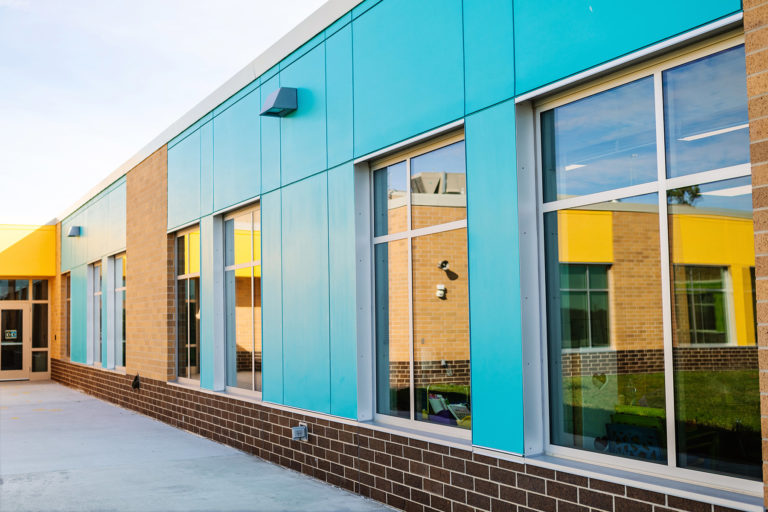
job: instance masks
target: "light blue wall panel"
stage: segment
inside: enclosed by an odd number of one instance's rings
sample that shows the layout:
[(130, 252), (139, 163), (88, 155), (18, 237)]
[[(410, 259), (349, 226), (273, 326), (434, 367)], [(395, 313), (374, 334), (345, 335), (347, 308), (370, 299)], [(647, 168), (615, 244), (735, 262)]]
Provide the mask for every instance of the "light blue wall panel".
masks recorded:
[(106, 258), (104, 258), (101, 263), (102, 275), (102, 285), (101, 289), (102, 293), (101, 298), (101, 361), (102, 367), (107, 368), (109, 346), (108, 333), (108, 307), (107, 303), (108, 299), (107, 288), (107, 271), (108, 267)]
[(260, 191), (261, 178), (260, 121), (259, 113), (261, 102), (259, 91), (255, 90), (214, 118), (214, 188), (215, 192), (214, 207), (216, 211), (238, 203), (258, 195)]
[(214, 308), (214, 292), (213, 279), (214, 263), (213, 258), (214, 244), (220, 242), (214, 239), (213, 216), (207, 216), (200, 219), (200, 350), (200, 388), (214, 390), (214, 324), (213, 320)]
[(681, 0), (672, 2), (664, 0), (623, 1), (607, 0), (550, 0), (545, 10), (538, 0), (515, 0), (516, 94), (520, 94), (618, 57), (740, 10), (740, 0)]
[(466, 98), (466, 112), (470, 113), (514, 96), (514, 45), (513, 4), (512, 0), (464, 0), (463, 5), (464, 27), (464, 55)]
[[(508, 101), (468, 117), (465, 125), (467, 169), (470, 316), (473, 444), (523, 454), (522, 336), (521, 331), (519, 257), (515, 139), (515, 110), (513, 101)], [(503, 408), (498, 405), (503, 396)], [(503, 425), (503, 436), (498, 433)]]
[(72, 361), (82, 363), (87, 363), (87, 265), (81, 265), (71, 269), (70, 298), (71, 315), (70, 348), (70, 356)]
[(330, 358), (331, 414), (355, 419), (357, 415), (357, 357), (355, 251), (355, 217), (353, 164), (349, 163), (328, 171), (328, 218), (329, 232), (328, 249), (329, 255), (330, 311)]
[(464, 75), (461, 0), (387, 0), (380, 3), (353, 21), (354, 61), (354, 134), (355, 156), (360, 156), (462, 117), (464, 110)]
[(352, 30), (351, 25), (347, 25), (328, 39), (326, 43), (326, 64), (327, 132), (328, 166), (332, 167), (352, 159), (353, 155), (353, 104), (352, 47)]
[(325, 45), (321, 44), (280, 72), (280, 84), (284, 87), (297, 87), (298, 109), (281, 120), (281, 184), (286, 185), (327, 168), (325, 86)]
[(330, 414), (329, 310), (327, 173), (322, 173), (282, 189), (282, 239), (283, 317), (289, 320), (284, 322), (283, 332), (284, 404)]
[[(89, 204), (84, 213), (85, 223), (85, 238), (87, 247), (86, 258), (86, 262), (90, 262), (101, 259), (106, 244), (108, 233), (106, 224), (108, 219), (109, 211), (109, 201), (103, 197), (101, 197)], [(84, 261), (77, 261), (78, 265)]]
[(197, 219), (200, 215), (200, 131), (197, 130), (168, 150), (168, 228), (172, 229)]
[(282, 316), (281, 207), (280, 190), (262, 195), (260, 202), (262, 234), (261, 241), (262, 263), (262, 279), (261, 283), (262, 303), (262, 395), (264, 400), (275, 403), (283, 403), (283, 353)]
[(114, 252), (126, 247), (126, 184), (122, 183), (109, 193), (109, 212), (108, 235), (108, 252)]
[[(281, 183), (280, 172), (280, 127), (281, 119), (272, 117), (260, 117), (261, 135), (261, 185), (262, 193), (279, 188)], [(262, 105), (271, 92), (279, 87), (279, 75), (264, 83), (260, 90), (260, 101)]]
[(199, 214), (201, 217), (212, 213), (214, 204), (214, 122), (208, 122), (200, 128), (200, 210)]

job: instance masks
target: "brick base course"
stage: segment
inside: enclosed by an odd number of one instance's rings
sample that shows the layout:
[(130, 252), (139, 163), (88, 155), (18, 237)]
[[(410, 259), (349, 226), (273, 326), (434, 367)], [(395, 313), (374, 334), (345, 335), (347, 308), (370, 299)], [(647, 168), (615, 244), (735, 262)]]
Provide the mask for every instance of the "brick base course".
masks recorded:
[[(190, 389), (143, 377), (140, 391), (130, 389), (133, 377), (52, 359), (52, 378), (65, 385), (76, 388), (96, 397), (246, 452), (334, 485), (404, 510), (420, 512), (444, 511), (463, 512), (484, 510), (505, 511), (586, 512), (590, 510), (660, 512), (675, 510), (698, 512), (727, 512), (731, 509), (535, 466), (482, 455), (466, 450), (379, 431), (366, 426), (325, 419), (212, 393)], [(300, 421), (307, 422), (310, 434), (309, 442), (292, 441), (290, 427)]]

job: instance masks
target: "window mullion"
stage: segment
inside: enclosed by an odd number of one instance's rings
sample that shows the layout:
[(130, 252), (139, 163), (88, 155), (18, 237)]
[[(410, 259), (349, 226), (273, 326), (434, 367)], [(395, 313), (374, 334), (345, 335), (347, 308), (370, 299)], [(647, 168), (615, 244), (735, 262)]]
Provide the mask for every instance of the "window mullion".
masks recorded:
[(675, 427), (674, 363), (672, 340), (672, 332), (669, 245), (669, 237), (666, 190), (666, 141), (665, 137), (662, 71), (658, 70), (654, 74), (654, 93), (658, 180), (659, 230), (661, 274), (661, 284), (664, 355), (665, 411), (666, 416), (667, 460), (668, 467), (677, 467)]

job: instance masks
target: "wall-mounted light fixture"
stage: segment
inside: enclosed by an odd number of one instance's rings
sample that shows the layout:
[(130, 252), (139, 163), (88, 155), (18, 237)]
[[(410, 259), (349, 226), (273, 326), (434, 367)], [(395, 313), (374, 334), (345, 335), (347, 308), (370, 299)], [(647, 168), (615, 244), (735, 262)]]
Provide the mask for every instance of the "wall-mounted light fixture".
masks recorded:
[(283, 117), (289, 114), (297, 109), (297, 89), (288, 87), (280, 87), (268, 96), (261, 109), (260, 116)]
[(81, 227), (79, 226), (71, 226), (68, 232), (67, 236), (70, 237), (80, 237), (81, 235)]

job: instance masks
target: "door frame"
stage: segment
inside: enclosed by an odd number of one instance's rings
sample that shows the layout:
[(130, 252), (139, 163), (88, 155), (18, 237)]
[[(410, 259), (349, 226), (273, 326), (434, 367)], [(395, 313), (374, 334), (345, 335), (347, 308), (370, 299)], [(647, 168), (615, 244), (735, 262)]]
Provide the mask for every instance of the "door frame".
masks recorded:
[[(23, 380), (30, 380), (32, 361), (31, 339), (32, 319), (32, 303), (29, 301), (2, 301), (0, 304), (0, 331), (3, 327), (2, 322), (2, 312), (6, 310), (22, 310), (22, 316), (22, 366), (22, 370), (0, 370), (0, 381)], [(0, 352), (0, 358), (2, 358), (1, 350)]]

